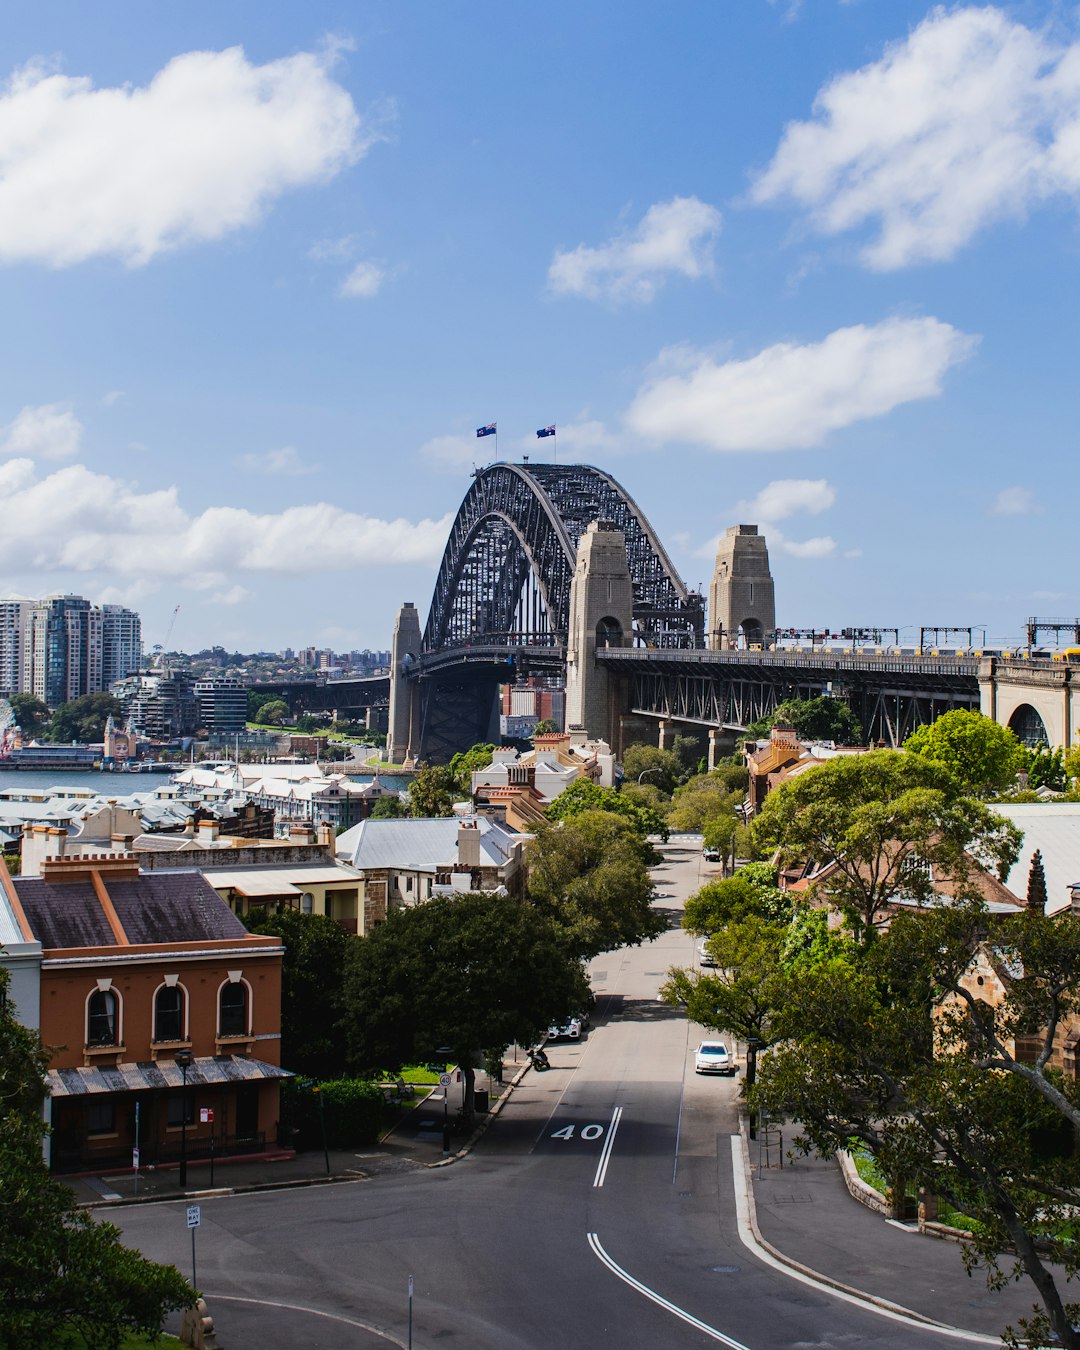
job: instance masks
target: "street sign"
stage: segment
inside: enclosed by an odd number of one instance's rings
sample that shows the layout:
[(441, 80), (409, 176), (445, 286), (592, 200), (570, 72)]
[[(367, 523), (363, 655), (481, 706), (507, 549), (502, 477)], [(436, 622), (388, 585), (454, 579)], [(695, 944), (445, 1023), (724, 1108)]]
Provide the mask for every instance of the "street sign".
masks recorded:
[(132, 1168), (137, 1171), (140, 1165), (140, 1151), (138, 1147), (134, 1147), (132, 1153)]
[(192, 1230), (201, 1224), (201, 1206), (196, 1204), (187, 1206), (187, 1227)]
[(214, 1112), (213, 1108), (204, 1108), (199, 1109), (200, 1123), (213, 1123), (214, 1119)]
[(451, 1075), (447, 1073), (441, 1073), (439, 1079), (440, 1086), (446, 1087), (450, 1085), (451, 1081)]

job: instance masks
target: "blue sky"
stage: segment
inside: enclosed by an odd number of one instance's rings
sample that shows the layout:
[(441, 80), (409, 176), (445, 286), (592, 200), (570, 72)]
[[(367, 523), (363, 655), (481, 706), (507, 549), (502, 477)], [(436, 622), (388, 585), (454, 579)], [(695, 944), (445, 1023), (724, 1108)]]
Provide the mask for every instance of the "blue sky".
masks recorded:
[(174, 645), (383, 647), (401, 600), (427, 608), (439, 556), (472, 467), (495, 451), (474, 429), (497, 420), (502, 458), (546, 452), (534, 429), (557, 422), (559, 457), (600, 464), (623, 483), (655, 525), (688, 584), (708, 583), (714, 537), (735, 520), (759, 522), (770, 542), (782, 624), (975, 624), (1015, 640), (1027, 615), (1080, 612), (1066, 508), (1076, 479), (1078, 202), (1080, 198), (1080, 14), (1052, 3), (937, 9), (896, 0), (713, 3), (342, 3), (145, 6), (106, 0), (99, 5), (9, 3), (0, 40), (0, 305), (0, 590), (31, 595), (65, 589), (139, 608), (148, 644), (161, 639), (178, 603)]

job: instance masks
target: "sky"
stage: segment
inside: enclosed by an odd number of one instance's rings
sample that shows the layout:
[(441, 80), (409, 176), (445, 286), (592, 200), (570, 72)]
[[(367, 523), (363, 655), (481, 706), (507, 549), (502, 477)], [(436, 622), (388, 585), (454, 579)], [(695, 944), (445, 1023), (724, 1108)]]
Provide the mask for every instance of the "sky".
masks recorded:
[(1076, 482), (1080, 133), (1080, 9), (1061, 3), (935, 7), (898, 0), (555, 1), (539, 7), (474, 0), (147, 5), (7, 2), (0, 56), (0, 594), (71, 592), (139, 609), (147, 645), (165, 640), (180, 649), (386, 648), (398, 605), (412, 600), (425, 615), (444, 542), (472, 470), (497, 456), (477, 426), (498, 423), (498, 456), (595, 463), (623, 484), (655, 527), (687, 584), (708, 589), (716, 538), (732, 522), (758, 523), (770, 544), (780, 624), (804, 627), (974, 625), (995, 641), (1019, 640), (1026, 616), (1080, 614), (1067, 499)]

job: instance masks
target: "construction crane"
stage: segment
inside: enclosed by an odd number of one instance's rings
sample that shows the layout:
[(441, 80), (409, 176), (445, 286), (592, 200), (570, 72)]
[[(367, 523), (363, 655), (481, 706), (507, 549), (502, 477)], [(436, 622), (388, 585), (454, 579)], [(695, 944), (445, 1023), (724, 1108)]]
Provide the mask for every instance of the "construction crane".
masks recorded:
[(151, 663), (152, 667), (156, 668), (160, 666), (172, 634), (181, 605), (177, 604), (174, 609), (167, 629), (163, 643), (154, 644), (152, 649), (153, 655)]

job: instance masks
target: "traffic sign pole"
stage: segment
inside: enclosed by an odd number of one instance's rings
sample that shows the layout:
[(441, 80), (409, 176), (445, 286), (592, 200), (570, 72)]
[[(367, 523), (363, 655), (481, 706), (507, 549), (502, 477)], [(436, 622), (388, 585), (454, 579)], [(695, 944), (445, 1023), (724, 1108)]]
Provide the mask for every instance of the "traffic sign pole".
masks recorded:
[(201, 1206), (196, 1204), (187, 1206), (186, 1218), (188, 1227), (191, 1231), (192, 1253), (192, 1270), (193, 1274), (192, 1283), (193, 1288), (197, 1290), (195, 1229), (201, 1224)]

